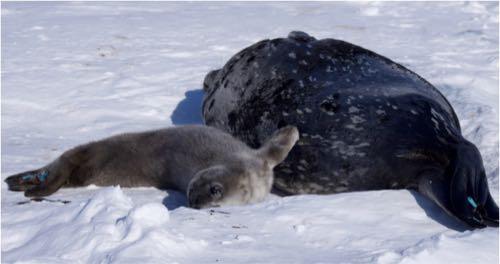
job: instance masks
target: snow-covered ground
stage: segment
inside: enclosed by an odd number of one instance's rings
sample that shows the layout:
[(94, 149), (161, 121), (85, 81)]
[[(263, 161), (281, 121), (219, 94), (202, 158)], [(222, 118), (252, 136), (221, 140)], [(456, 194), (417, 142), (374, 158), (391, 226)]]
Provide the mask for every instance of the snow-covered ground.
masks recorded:
[[(481, 151), (493, 196), (498, 202), (498, 2), (469, 3), (394, 3), (157, 3), (112, 3), (2, 3), (2, 90), (1, 107), (2, 179), (11, 174), (44, 165), (72, 146), (121, 132), (145, 130), (188, 123), (200, 123), (201, 86), (204, 75), (210, 70), (221, 66), (236, 52), (260, 39), (284, 36), (291, 30), (303, 30), (318, 38), (332, 37), (349, 41), (384, 55), (410, 68), (431, 82), (447, 96), (459, 116), (465, 137), (476, 144)], [(181, 193), (145, 188), (93, 187), (61, 190), (49, 198), (72, 201), (66, 204), (55, 202), (17, 203), (28, 200), (21, 194), (8, 191), (2, 182), (1, 192), (1, 239), (2, 263), (24, 262), (35, 263), (256, 263), (498, 263), (498, 228), (459, 232), (463, 228), (426, 199), (407, 190), (362, 192), (320, 196), (310, 195), (281, 198), (274, 196), (260, 204), (210, 210), (195, 210), (184, 207), (185, 199)]]

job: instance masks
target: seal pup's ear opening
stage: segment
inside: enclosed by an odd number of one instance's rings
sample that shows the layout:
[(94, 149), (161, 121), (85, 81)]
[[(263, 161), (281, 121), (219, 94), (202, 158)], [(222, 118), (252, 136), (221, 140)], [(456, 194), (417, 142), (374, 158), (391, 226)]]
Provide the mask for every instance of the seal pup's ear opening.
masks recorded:
[(294, 126), (286, 126), (274, 132), (272, 136), (268, 140), (262, 147), (258, 149), (258, 156), (261, 158), (272, 168), (279, 164), (286, 158), (288, 154), (299, 138), (299, 133), (298, 129)]

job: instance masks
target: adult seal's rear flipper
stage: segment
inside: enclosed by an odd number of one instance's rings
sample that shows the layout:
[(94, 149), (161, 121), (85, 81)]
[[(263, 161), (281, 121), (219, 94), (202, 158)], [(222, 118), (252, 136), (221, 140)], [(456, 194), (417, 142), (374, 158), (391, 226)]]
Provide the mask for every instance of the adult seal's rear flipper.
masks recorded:
[(477, 148), (469, 142), (465, 141), (458, 146), (455, 160), (451, 165), (455, 167), (452, 175), (450, 189), (450, 195), (453, 211), (458, 217), (472, 226), (476, 227), (493, 226), (498, 227), (498, 207), (491, 197), (489, 190), (481, 156)]
[(498, 227), (499, 214), (498, 207), (492, 198), (490, 194), (481, 156), (478, 150), (474, 145), (467, 141), (463, 140), (458, 145), (454, 158), (445, 172), (429, 170), (422, 173), (419, 183), (419, 192), (427, 196), (435, 202), (447, 212), (474, 228), (482, 228), (487, 226)]

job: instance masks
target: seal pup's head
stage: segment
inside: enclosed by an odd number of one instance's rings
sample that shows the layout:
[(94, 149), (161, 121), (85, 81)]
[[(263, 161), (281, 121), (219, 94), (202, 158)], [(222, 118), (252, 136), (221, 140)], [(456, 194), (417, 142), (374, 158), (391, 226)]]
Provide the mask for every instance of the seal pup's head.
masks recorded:
[(271, 189), (274, 177), (273, 168), (283, 161), (286, 157), (299, 138), (299, 133), (296, 127), (292, 126), (287, 126), (276, 131), (266, 143), (262, 147), (251, 152), (234, 153), (232, 159), (225, 161), (223, 164), (212, 166), (203, 170), (199, 171), (189, 184), (187, 192), (189, 206), (197, 209), (209, 207), (215, 207), (227, 205), (240, 205), (262, 201), (267, 196)]

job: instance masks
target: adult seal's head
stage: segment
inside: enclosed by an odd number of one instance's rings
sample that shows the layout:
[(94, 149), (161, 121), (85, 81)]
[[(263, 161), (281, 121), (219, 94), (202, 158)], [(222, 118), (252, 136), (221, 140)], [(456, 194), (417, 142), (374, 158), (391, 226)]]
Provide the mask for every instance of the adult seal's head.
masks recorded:
[(303, 32), (291, 32), (288, 37), (260, 41), (235, 54), (222, 68), (208, 73), (204, 82), (203, 116), (206, 124), (226, 131), (254, 147), (259, 147), (273, 131), (288, 124), (298, 126), (301, 138), (286, 160), (275, 169), (276, 176), (274, 186), (285, 193), (334, 193), (350, 191), (409, 188), (417, 190), (434, 201), (446, 211), (473, 227), (498, 226), (498, 209), (489, 192), (480, 153), (475, 146), (462, 137), (459, 121), (451, 105), (443, 95), (426, 80), (402, 66), (378, 54), (347, 42), (333, 39), (317, 39)]

